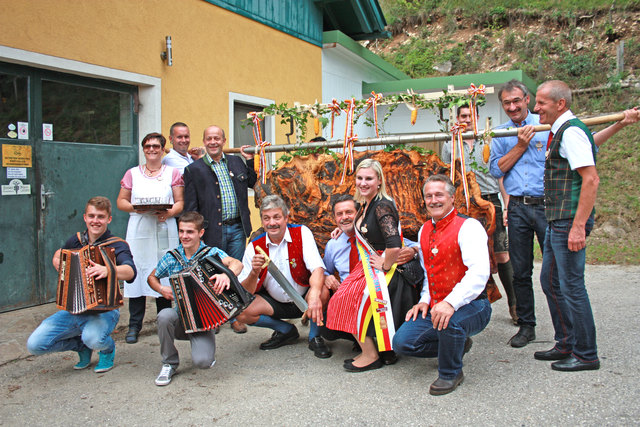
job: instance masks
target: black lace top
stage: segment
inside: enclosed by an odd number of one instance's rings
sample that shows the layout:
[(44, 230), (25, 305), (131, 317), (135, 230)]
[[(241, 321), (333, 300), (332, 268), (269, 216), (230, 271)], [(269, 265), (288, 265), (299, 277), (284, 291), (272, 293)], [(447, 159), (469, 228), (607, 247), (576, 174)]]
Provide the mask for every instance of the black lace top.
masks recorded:
[[(387, 248), (400, 248), (402, 244), (399, 231), (399, 214), (393, 202), (385, 198), (378, 200), (373, 200), (365, 215), (358, 229), (373, 248), (379, 251), (383, 251)], [(360, 218), (367, 206), (364, 202), (356, 217), (356, 222)]]

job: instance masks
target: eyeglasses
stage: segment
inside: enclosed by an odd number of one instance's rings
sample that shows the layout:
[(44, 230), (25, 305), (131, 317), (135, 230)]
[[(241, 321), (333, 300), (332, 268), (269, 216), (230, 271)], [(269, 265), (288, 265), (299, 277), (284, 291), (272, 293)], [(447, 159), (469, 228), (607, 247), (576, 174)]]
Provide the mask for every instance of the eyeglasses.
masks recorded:
[(145, 144), (143, 148), (145, 150), (151, 150), (151, 149), (155, 150), (159, 150), (163, 147), (159, 144)]
[(506, 100), (502, 102), (502, 106), (507, 107), (512, 104), (518, 104), (522, 102), (523, 102), (524, 99), (522, 98), (516, 98), (512, 100)]

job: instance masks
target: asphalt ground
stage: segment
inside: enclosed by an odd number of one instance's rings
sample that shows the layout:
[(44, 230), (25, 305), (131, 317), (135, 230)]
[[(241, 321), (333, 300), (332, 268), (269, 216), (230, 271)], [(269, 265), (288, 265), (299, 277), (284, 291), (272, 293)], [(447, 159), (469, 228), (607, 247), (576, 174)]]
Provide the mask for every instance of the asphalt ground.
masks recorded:
[[(306, 340), (308, 329), (296, 322), (302, 336), (296, 344), (269, 351), (260, 351), (257, 346), (271, 335), (271, 330), (250, 327), (248, 333), (238, 336), (225, 324), (217, 338), (217, 364), (210, 370), (198, 370), (191, 365), (188, 342), (179, 342), (181, 365), (171, 384), (164, 388), (153, 384), (161, 366), (158, 341), (152, 314), (148, 316), (139, 343), (131, 345), (124, 342), (127, 319), (125, 307), (116, 334), (117, 348), (115, 368), (99, 375), (89, 369), (75, 372), (72, 368), (78, 359), (75, 353), (60, 353), (36, 357), (28, 355), (24, 346), (28, 336), (44, 317), (56, 310), (52, 304), (0, 314), (0, 425), (84, 425), (89, 422), (99, 425), (240, 425), (423, 425), (550, 426), (582, 425), (605, 426), (638, 425), (640, 418), (640, 352), (638, 319), (640, 313), (639, 266), (587, 266), (586, 280), (596, 320), (601, 370), (567, 373), (550, 370), (550, 362), (534, 361), (533, 351), (551, 349), (553, 333), (545, 299), (537, 279), (540, 265), (536, 265), (534, 279), (538, 323), (536, 340), (522, 349), (512, 348), (506, 343), (517, 330), (510, 320), (505, 299), (494, 302), (492, 319), (485, 331), (475, 337), (472, 349), (464, 358), (465, 381), (455, 392), (444, 396), (430, 396), (427, 389), (437, 376), (436, 360), (403, 357), (394, 365), (363, 373), (347, 373), (342, 369), (343, 359), (353, 357), (351, 343), (340, 341), (330, 343), (334, 353), (330, 359), (318, 359), (307, 349)], [(155, 308), (150, 302), (147, 313), (154, 314)], [(98, 360), (94, 353), (92, 368)]]

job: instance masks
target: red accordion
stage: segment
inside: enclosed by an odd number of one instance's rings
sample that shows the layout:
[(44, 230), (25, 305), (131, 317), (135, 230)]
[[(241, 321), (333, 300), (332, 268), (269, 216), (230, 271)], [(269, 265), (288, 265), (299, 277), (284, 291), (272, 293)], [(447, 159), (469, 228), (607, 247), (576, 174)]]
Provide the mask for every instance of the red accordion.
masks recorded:
[[(172, 286), (178, 311), (186, 333), (207, 331), (219, 326), (238, 315), (256, 298), (246, 290), (239, 282), (237, 278), (221, 261), (218, 256), (209, 256), (200, 259), (195, 263), (169, 278)], [(226, 273), (230, 279), (230, 287), (218, 295), (213, 290), (213, 285), (209, 280), (214, 274)]]
[[(98, 246), (87, 245), (80, 249), (62, 249), (60, 255), (60, 263), (56, 302), (57, 307), (73, 314), (78, 314), (88, 311), (108, 311), (116, 309), (123, 305), (123, 300), (116, 274), (115, 250), (105, 245), (112, 243), (112, 239)], [(108, 273), (107, 277), (97, 280), (87, 277), (86, 270), (90, 264), (89, 260), (107, 267)]]

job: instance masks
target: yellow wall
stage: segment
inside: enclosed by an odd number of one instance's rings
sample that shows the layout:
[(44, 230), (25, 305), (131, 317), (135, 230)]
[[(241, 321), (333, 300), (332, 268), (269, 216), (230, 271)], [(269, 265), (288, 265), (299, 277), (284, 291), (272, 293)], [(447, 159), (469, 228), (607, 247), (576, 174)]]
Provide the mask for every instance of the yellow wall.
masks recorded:
[[(11, 19), (4, 19), (0, 39), (2, 45), (162, 78), (162, 130), (166, 133), (171, 123), (178, 120), (187, 122), (198, 136), (207, 125), (217, 123), (226, 128), (228, 121), (228, 91), (271, 99), (291, 104), (295, 101), (309, 103), (321, 98), (321, 48), (200, 0), (107, 0), (34, 0), (28, 1), (0, 0), (0, 10), (11, 11)], [(167, 34), (172, 36), (174, 65), (168, 68), (160, 59)], [(285, 141), (285, 126), (277, 130), (278, 143)]]
[[(201, 0), (34, 0), (27, 1), (0, 0), (0, 7), (5, 17), (0, 34), (0, 45), (162, 78), (162, 129), (157, 129), (167, 135), (172, 122), (183, 121), (190, 125), (193, 145), (201, 145), (202, 130), (209, 125), (217, 124), (226, 129), (229, 122), (229, 91), (292, 104), (296, 101), (309, 104), (321, 98), (321, 48)], [(172, 36), (174, 65), (170, 68), (161, 61), (160, 54), (165, 48), (166, 35)], [(288, 128), (277, 120), (276, 143), (285, 143)], [(254, 229), (260, 224), (253, 216)]]

